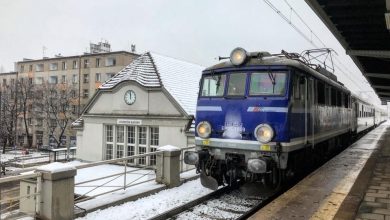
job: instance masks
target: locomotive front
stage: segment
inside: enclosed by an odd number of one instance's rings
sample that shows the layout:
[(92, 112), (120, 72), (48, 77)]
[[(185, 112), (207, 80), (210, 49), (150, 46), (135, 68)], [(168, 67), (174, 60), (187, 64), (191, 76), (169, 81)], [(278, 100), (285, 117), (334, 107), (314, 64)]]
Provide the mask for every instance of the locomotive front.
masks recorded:
[(272, 57), (267, 53), (248, 53), (241, 48), (237, 48), (230, 54), (230, 62), (221, 63), (204, 70), (200, 84), (200, 88), (196, 112), (196, 135), (195, 139), (196, 147), (196, 152), (186, 152), (184, 161), (188, 164), (196, 165), (197, 171), (201, 173), (201, 182), (203, 186), (216, 190), (221, 185), (231, 185), (242, 179), (257, 181), (262, 181), (267, 184), (272, 185), (278, 183), (280, 169), (287, 168), (287, 155), (283, 155), (280, 143), (288, 141), (288, 122), (289, 84), (290, 71), (286, 65), (272, 63)]

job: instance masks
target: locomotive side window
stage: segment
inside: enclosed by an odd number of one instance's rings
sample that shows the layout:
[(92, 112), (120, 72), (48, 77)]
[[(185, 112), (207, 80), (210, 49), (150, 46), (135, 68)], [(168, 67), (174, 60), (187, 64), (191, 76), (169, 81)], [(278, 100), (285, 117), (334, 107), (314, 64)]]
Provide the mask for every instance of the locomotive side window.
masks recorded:
[(251, 75), (250, 86), (250, 95), (282, 95), (285, 93), (286, 85), (286, 73), (280, 72), (263, 72), (259, 73), (252, 73)]
[(320, 104), (324, 105), (325, 103), (325, 90), (324, 85), (323, 83), (318, 81), (317, 84), (317, 92), (318, 100), (318, 104)]
[(332, 106), (336, 106), (337, 105), (337, 101), (336, 98), (337, 100), (336, 90), (332, 88), (331, 89), (331, 104)]
[(325, 105), (330, 106), (331, 104), (331, 88), (329, 86), (325, 86), (325, 98), (326, 102)]
[(214, 75), (212, 76), (207, 76), (203, 78), (202, 83), (202, 90), (201, 95), (204, 96), (223, 96), (224, 91), (225, 87), (226, 75)]
[(340, 107), (342, 106), (342, 97), (341, 92), (337, 90), (337, 106)]
[(300, 89), (298, 76), (294, 76), (293, 81), (293, 95), (294, 99), (300, 99)]

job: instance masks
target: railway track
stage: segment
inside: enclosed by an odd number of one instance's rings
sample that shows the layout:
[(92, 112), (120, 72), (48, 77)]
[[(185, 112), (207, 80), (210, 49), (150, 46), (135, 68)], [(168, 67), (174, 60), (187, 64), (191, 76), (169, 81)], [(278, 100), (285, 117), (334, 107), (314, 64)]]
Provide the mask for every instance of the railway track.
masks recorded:
[(242, 185), (240, 188), (225, 187), (217, 190), (207, 195), (180, 206), (176, 207), (150, 219), (151, 220), (176, 219), (211, 219), (215, 220), (230, 219), (245, 219), (259, 209), (267, 204), (274, 199), (276, 195), (279, 195), (280, 190), (272, 192), (268, 192), (266, 196), (258, 196), (248, 195)]

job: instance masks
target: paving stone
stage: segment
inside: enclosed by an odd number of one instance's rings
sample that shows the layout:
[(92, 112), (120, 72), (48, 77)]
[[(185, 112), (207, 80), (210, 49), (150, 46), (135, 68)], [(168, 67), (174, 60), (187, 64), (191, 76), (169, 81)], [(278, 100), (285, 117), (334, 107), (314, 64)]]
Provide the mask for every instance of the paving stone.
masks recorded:
[(366, 195), (364, 198), (364, 201), (371, 202), (375, 202), (375, 197), (371, 197)]
[(384, 208), (386, 209), (388, 207), (386, 203), (372, 202), (362, 202), (362, 203), (361, 205), (373, 207), (378, 208)]
[(378, 190), (378, 192), (376, 193), (383, 194), (390, 194), (390, 191), (382, 190)]
[(385, 220), (384, 216), (385, 218), (385, 216), (381, 214), (366, 213), (362, 213), (357, 216), (364, 219), (379, 220)]
[(373, 213), (386, 215), (390, 215), (390, 210), (388, 209), (375, 208), (374, 210), (373, 208)]
[(386, 203), (390, 204), (390, 199), (379, 198), (375, 201), (381, 203)]
[(367, 188), (377, 190), (387, 190), (388, 188), (384, 186), (371, 186), (371, 185)]
[(373, 193), (366, 193), (366, 196), (378, 198), (388, 198), (388, 195), (387, 194)]

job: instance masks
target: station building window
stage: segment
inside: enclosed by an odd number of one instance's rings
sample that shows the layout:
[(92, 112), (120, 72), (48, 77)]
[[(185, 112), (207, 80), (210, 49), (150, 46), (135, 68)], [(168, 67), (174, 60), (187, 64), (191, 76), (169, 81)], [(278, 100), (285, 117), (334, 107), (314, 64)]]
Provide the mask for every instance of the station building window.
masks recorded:
[[(107, 159), (119, 158), (127, 156), (132, 156), (138, 154), (143, 154), (149, 152), (155, 152), (159, 145), (159, 127), (153, 126), (134, 126), (112, 125), (104, 125), (105, 135), (105, 142), (104, 144), (105, 148), (104, 152), (105, 152), (104, 158)], [(131, 160), (127, 161), (131, 164), (148, 165), (156, 165), (156, 157), (152, 156), (147, 159), (146, 157), (142, 157), (135, 160)]]
[(106, 147), (105, 158), (106, 160), (113, 159), (113, 147), (114, 143), (113, 134), (113, 126), (111, 125), (107, 125), (106, 128)]
[[(136, 138), (135, 134), (136, 135), (135, 131), (136, 127), (134, 126), (127, 126), (127, 156), (131, 156), (135, 155)], [(128, 163), (134, 163), (134, 160), (132, 159), (128, 161), (130, 162)]]
[[(150, 152), (154, 152), (156, 151), (158, 146), (159, 146), (159, 128), (157, 127), (150, 127)], [(150, 164), (152, 165), (156, 165), (156, 155), (154, 155), (150, 157)]]

